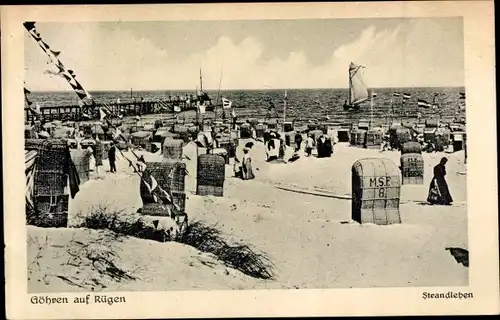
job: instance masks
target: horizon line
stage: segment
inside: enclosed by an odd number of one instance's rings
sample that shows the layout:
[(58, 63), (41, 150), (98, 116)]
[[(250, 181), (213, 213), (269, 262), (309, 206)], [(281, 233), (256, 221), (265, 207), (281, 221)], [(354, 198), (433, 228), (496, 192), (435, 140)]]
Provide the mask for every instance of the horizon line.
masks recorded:
[[(273, 88), (265, 87), (263, 88), (241, 88), (221, 89), (220, 91), (266, 91), (287, 90), (330, 90), (349, 89), (349, 87), (327, 87), (305, 88), (298, 88), (294, 87), (290, 88)], [(196, 92), (196, 90), (183, 88), (167, 89), (137, 89), (129, 88), (127, 89), (91, 89), (86, 91), (91, 92), (130, 92), (132, 89), (132, 92), (143, 92), (166, 91), (191, 91)], [(466, 85), (447, 85), (445, 86), (400, 86), (378, 87), (370, 87), (367, 89), (402, 89), (425, 88), (464, 88)], [(55, 92), (59, 93), (64, 92), (74, 92), (71, 90), (29, 90), (32, 92)], [(206, 89), (206, 91), (219, 91), (218, 89)]]

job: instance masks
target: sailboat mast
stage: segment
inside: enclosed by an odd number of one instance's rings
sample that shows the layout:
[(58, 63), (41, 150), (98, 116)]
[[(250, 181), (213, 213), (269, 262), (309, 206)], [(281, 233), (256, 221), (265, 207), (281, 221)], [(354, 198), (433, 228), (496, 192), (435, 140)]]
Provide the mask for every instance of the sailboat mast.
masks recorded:
[(202, 71), (200, 67), (200, 91), (203, 92), (203, 88), (202, 77)]
[(394, 120), (394, 112), (393, 101), (391, 97), (390, 103), (391, 109), (391, 113), (389, 114), (391, 114), (390, 118), (391, 120), (391, 124)]
[[(221, 65), (221, 69), (219, 85), (217, 96), (215, 108), (215, 118), (214, 122), (217, 118), (218, 104), (219, 102), (221, 86), (222, 78), (223, 68)], [(223, 110), (224, 112), (224, 109)]]

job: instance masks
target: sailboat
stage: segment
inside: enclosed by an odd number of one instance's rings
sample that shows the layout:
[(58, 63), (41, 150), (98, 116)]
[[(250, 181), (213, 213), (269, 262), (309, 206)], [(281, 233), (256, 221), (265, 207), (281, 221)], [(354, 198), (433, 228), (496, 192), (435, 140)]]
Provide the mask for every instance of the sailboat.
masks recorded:
[(215, 108), (214, 107), (212, 104), (211, 100), (207, 93), (203, 91), (203, 84), (202, 71), (200, 67), (200, 87), (198, 91), (197, 89), (197, 101), (199, 101), (201, 103), (206, 103), (206, 110), (209, 111), (214, 111)]
[(366, 67), (357, 65), (351, 62), (349, 66), (349, 98), (344, 105), (344, 110), (351, 111), (358, 111), (361, 103), (367, 100), (369, 96), (368, 91), (363, 79), (360, 69)]

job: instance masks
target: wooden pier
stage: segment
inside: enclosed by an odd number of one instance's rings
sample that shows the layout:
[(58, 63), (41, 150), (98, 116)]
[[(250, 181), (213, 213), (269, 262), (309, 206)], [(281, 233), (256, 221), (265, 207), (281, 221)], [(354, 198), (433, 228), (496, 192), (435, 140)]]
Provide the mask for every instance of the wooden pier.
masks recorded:
[[(116, 115), (120, 114), (124, 116), (129, 116), (149, 114), (157, 112), (163, 109), (163, 112), (173, 112), (173, 104), (170, 102), (157, 100), (159, 101), (149, 101), (129, 102), (105, 104), (97, 104), (91, 107), (92, 111), (91, 118), (99, 118), (99, 108), (102, 107)], [(42, 117), (48, 122), (56, 120), (65, 121), (79, 121), (88, 120), (82, 112), (83, 108), (79, 106), (72, 105), (70, 106), (58, 106), (41, 108)], [(29, 109), (25, 108), (25, 121), (30, 123), (33, 119), (33, 114)], [(185, 109), (185, 105), (180, 102), (180, 108)]]

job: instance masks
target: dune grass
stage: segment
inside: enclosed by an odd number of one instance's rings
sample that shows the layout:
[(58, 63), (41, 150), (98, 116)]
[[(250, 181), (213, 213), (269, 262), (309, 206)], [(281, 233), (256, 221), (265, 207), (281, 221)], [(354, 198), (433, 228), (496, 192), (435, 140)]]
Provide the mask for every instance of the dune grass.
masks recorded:
[(94, 229), (105, 229), (110, 230), (119, 235), (136, 237), (136, 238), (152, 240), (162, 242), (172, 240), (169, 234), (157, 229), (153, 226), (147, 224), (140, 219), (134, 218), (127, 215), (122, 211), (110, 211), (107, 206), (99, 206), (92, 208), (90, 214), (85, 215), (81, 214), (78, 216), (84, 220), (76, 227)]
[(270, 279), (274, 278), (274, 265), (266, 254), (257, 250), (246, 244), (229, 244), (224, 238), (224, 236), (217, 225), (209, 226), (200, 221), (195, 221), (190, 224), (187, 232), (179, 241), (194, 247), (203, 252), (215, 254), (214, 255), (220, 260), (230, 267), (240, 271), (245, 274), (255, 278), (264, 279)]
[[(247, 244), (230, 244), (217, 225), (207, 225), (203, 222), (199, 221), (195, 221), (190, 223), (185, 234), (178, 239), (176, 241), (193, 247), (203, 252), (213, 254), (218, 260), (223, 262), (227, 266), (236, 269), (249, 276), (261, 279), (274, 279), (274, 266), (272, 262), (266, 254), (259, 251)], [(93, 229), (105, 229), (110, 230), (119, 235), (128, 236), (162, 242), (167, 241), (174, 241), (170, 234), (165, 235), (164, 231), (158, 230), (153, 226), (146, 224), (141, 219), (127, 218), (127, 215), (120, 211), (111, 211), (105, 206), (99, 206), (92, 209), (90, 214), (80, 217), (84, 220), (77, 227)]]

